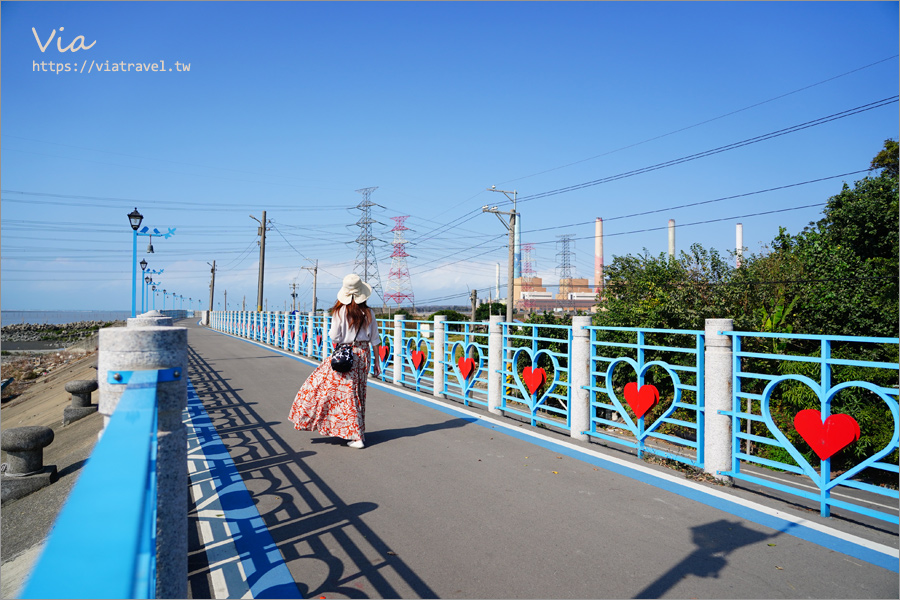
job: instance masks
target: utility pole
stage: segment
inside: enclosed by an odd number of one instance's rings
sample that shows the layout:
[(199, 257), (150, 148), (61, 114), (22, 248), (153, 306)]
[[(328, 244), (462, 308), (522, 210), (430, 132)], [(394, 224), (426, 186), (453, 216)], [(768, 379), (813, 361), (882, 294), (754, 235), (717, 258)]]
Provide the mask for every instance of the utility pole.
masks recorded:
[(215, 263), (216, 261), (214, 260), (211, 265), (211, 281), (210, 285), (209, 310), (213, 309), (214, 290), (215, 278), (215, 274), (216, 270)]
[(297, 284), (295, 282), (290, 284), (291, 292), (290, 296), (292, 297), (292, 312), (296, 311)]
[(227, 311), (227, 290), (224, 290), (224, 310)]
[(473, 289), (470, 294), (471, 304), (471, 321), (475, 323), (476, 317), (477, 290), (478, 289)]
[(317, 307), (317, 271), (318, 259), (313, 267), (300, 267), (303, 269), (312, 271), (314, 276), (313, 288), (312, 305), (312, 313), (315, 314)]
[[(517, 191), (508, 191), (498, 190), (493, 185), (488, 191), (504, 193), (513, 203), (513, 211), (499, 211), (497, 206), (489, 207), (486, 205), (481, 208), (483, 212), (493, 212), (509, 230), (508, 255), (508, 273), (506, 317), (506, 322), (512, 322), (513, 310), (514, 265), (515, 261), (515, 229), (517, 213), (516, 211)], [(500, 215), (509, 215), (509, 225), (504, 221)], [(513, 194), (512, 198), (509, 194)]]
[(260, 260), (258, 282), (258, 288), (257, 311), (262, 311), (263, 307), (264, 268), (265, 252), (265, 236), (267, 228), (266, 211), (262, 211), (262, 220), (257, 219), (251, 214), (250, 217), (260, 223), (260, 227), (258, 229), (260, 252)]
[(246, 309), (246, 297), (244, 294), (242, 302), (242, 311), (245, 311)]

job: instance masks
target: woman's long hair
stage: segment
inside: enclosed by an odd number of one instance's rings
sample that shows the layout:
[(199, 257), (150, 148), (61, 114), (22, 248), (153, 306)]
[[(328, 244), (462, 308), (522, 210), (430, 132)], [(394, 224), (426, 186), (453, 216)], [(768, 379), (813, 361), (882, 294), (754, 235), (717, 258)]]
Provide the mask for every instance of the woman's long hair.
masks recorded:
[(346, 308), (346, 318), (351, 328), (359, 331), (364, 327), (369, 324), (369, 320), (371, 315), (366, 302), (356, 303), (352, 298), (350, 303), (345, 305), (338, 300), (331, 309), (332, 318), (336, 316), (342, 307)]

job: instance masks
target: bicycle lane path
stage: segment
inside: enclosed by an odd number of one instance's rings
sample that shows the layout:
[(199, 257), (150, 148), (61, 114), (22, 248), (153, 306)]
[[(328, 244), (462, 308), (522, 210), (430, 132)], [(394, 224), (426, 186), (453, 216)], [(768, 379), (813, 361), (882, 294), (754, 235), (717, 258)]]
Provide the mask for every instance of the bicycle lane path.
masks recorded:
[(307, 360), (189, 324), (191, 381), (301, 593), (307, 597), (821, 597), (897, 597), (897, 552), (861, 530), (856, 535), (831, 528), (823, 518), (815, 522), (734, 498), (718, 487), (689, 482), (666, 471), (597, 451), (598, 446), (547, 435), (461, 406), (370, 382), (367, 405), (367, 449), (348, 449), (341, 440), (294, 430), (286, 418), (295, 393), (315, 366)]

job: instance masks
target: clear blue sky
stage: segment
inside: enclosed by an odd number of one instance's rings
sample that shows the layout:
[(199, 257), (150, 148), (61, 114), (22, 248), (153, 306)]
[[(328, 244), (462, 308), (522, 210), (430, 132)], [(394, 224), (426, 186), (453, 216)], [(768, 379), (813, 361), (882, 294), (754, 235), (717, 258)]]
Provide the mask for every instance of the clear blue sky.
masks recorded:
[[(574, 235), (574, 275), (593, 279), (593, 221), (604, 218), (606, 264), (619, 254), (667, 251), (667, 220), (675, 219), (679, 252), (696, 242), (725, 253), (735, 246), (735, 223), (742, 222), (748, 251), (760, 252), (782, 226), (795, 233), (820, 216), (824, 201), (862, 176), (885, 139), (898, 136), (897, 101), (796, 131), (791, 128), (893, 97), (898, 94), (898, 2), (553, 3), (2, 2), (2, 309), (130, 309), (132, 238), (126, 215), (137, 207), (151, 228), (177, 228), (170, 240), (152, 239), (156, 254), (144, 254), (149, 238), (139, 237), (137, 261), (146, 257), (165, 289), (208, 306), (209, 265), (217, 260), (216, 303), (255, 305), (258, 267), (257, 222), (263, 209), (274, 223), (267, 235), (265, 293), (270, 308), (283, 308), (296, 281), (300, 307), (309, 307), (312, 289), (311, 260), (319, 260), (319, 302), (330, 303), (357, 256), (359, 188), (374, 187), (376, 252), (384, 288), (391, 268), (391, 217), (408, 214), (408, 264), (417, 304), (465, 303), (469, 288), (493, 289), (497, 262), (506, 281), (506, 231), (496, 217), (480, 212), (485, 203), (510, 209), (489, 187), (518, 191), (524, 243), (534, 243), (534, 268), (547, 284), (557, 283), (557, 235)], [(108, 63), (164, 63), (164, 72), (96, 72)], [(682, 159), (776, 132), (781, 135), (689, 160)], [(90, 49), (62, 52), (78, 35)], [(42, 71), (41, 62), (68, 65), (69, 72)], [(742, 195), (685, 209), (678, 206)]]

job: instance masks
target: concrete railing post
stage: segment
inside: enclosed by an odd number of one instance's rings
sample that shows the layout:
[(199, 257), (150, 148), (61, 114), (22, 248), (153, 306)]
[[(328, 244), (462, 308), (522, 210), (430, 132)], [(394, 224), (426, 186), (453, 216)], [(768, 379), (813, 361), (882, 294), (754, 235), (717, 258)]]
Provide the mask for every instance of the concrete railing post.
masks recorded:
[(123, 371), (171, 369), (178, 374), (175, 380), (157, 384), (158, 423), (157, 440), (157, 571), (156, 594), (158, 598), (187, 598), (188, 507), (187, 434), (181, 415), (187, 404), (187, 329), (182, 327), (153, 326), (149, 327), (118, 327), (101, 329), (98, 365), (98, 380), (100, 388), (100, 409), (106, 426), (127, 386), (109, 383), (109, 374)]
[(572, 321), (573, 334), (571, 354), (572, 362), (569, 366), (570, 378), (570, 395), (571, 427), (570, 436), (576, 440), (586, 441), (589, 436), (584, 432), (589, 431), (591, 415), (590, 404), (590, 392), (585, 387), (590, 385), (590, 374), (591, 370), (590, 359), (590, 331), (583, 328), (591, 325), (591, 316), (573, 316)]
[(293, 351), (298, 354), (302, 353), (301, 352), (301, 346), (302, 342), (301, 335), (301, 327), (302, 321), (304, 317), (299, 311), (294, 316), (294, 347)]
[(439, 397), (443, 395), (444, 379), (444, 372), (445, 368), (444, 361), (446, 357), (445, 344), (445, 328), (446, 315), (434, 315), (434, 321), (433, 354), (434, 358), (433, 369), (434, 378), (433, 389), (433, 395)]
[(307, 342), (307, 356), (312, 357), (314, 352), (315, 336), (314, 330), (315, 320), (314, 321), (315, 314), (312, 312), (308, 313)]
[(500, 415), (504, 414), (500, 408), (502, 404), (502, 328), (501, 323), (504, 317), (499, 315), (492, 315), (490, 318), (488, 352), (488, 406), (489, 412)]
[(717, 333), (721, 331), (733, 331), (733, 319), (705, 319), (705, 377), (704, 472), (730, 484), (732, 478), (720, 475), (719, 471), (730, 471), (732, 464), (732, 420), (730, 416), (719, 414), (720, 410), (730, 411), (733, 406), (733, 370), (732, 337)]
[(400, 386), (401, 382), (403, 368), (404, 366), (403, 361), (404, 327), (405, 315), (394, 315), (394, 333), (392, 345), (393, 347), (393, 383)]

